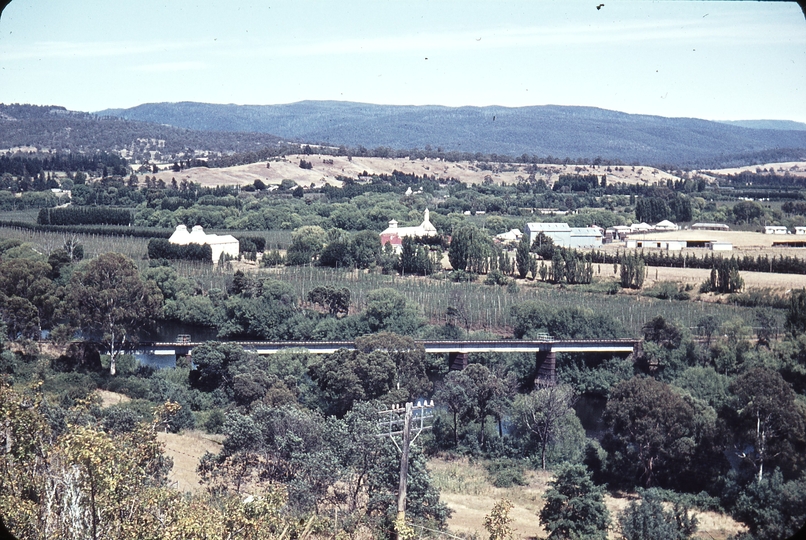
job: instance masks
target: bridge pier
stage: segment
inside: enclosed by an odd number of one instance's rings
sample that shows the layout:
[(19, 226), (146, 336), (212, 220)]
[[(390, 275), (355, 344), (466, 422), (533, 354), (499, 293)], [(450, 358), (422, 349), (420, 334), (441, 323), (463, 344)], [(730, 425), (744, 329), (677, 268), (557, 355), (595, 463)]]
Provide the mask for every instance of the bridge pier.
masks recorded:
[(556, 386), (556, 353), (551, 350), (536, 352), (536, 374), (534, 383), (536, 387), (551, 387)]
[(450, 370), (458, 371), (464, 370), (468, 365), (468, 353), (454, 352), (449, 352), (449, 358)]

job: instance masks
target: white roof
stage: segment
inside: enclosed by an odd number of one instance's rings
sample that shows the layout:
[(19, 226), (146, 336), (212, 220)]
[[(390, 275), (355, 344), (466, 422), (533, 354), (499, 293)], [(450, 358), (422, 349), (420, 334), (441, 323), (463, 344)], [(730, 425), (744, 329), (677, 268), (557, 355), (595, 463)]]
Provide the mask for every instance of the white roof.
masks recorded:
[(238, 241), (233, 235), (224, 235), (208, 234), (204, 233), (202, 226), (197, 225), (193, 227), (192, 232), (188, 232), (186, 225), (178, 225), (168, 241), (173, 244), (185, 245), (192, 243), (203, 245), (208, 244), (227, 244), (238, 243)]
[(677, 229), (677, 225), (672, 222), (668, 220), (663, 220), (655, 225), (656, 228), (673, 228)]
[(523, 234), (519, 229), (511, 229), (510, 231), (496, 235), (496, 238), (502, 240), (517, 240), (521, 238)]
[(169, 242), (173, 244), (186, 245), (190, 242), (190, 234), (187, 229), (186, 225), (178, 225), (175, 231), (169, 239)]
[(592, 236), (601, 237), (602, 233), (601, 229), (597, 227), (581, 227), (577, 228), (571, 228), (570, 232), (571, 232), (570, 236)]
[(526, 228), (531, 232), (549, 232), (570, 231), (571, 227), (566, 223), (527, 223)]
[(437, 231), (434, 225), (430, 221), (430, 214), (427, 208), (424, 213), (424, 220), (419, 226), (409, 227), (398, 227), (398, 222), (394, 219), (389, 222), (389, 226), (380, 234), (395, 234), (400, 237), (413, 236), (433, 236), (437, 235)]

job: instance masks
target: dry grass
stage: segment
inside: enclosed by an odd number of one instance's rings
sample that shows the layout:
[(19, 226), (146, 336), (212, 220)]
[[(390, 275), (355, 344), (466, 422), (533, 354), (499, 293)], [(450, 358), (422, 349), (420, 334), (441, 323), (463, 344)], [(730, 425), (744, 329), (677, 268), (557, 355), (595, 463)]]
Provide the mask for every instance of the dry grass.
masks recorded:
[[(371, 174), (390, 174), (395, 170), (410, 174), (433, 176), (440, 179), (454, 178), (470, 184), (481, 184), (488, 176), (496, 183), (516, 184), (519, 177), (528, 178), (527, 165), (518, 163), (506, 164), (491, 164), (494, 170), (482, 170), (477, 162), (448, 162), (437, 159), (412, 160), (405, 158), (354, 157), (350, 160), (342, 156), (310, 155), (289, 155), (274, 161), (256, 163), (225, 168), (211, 169), (202, 167), (185, 170), (178, 173), (169, 170), (157, 173), (157, 177), (167, 182), (174, 178), (179, 182), (186, 180), (207, 186), (222, 185), (248, 185), (259, 179), (268, 185), (278, 184), (284, 179), (291, 179), (303, 186), (330, 184), (340, 186), (337, 176), (346, 176), (356, 179), (365, 172)], [(618, 183), (650, 185), (678, 177), (651, 167), (624, 167), (624, 171), (606, 171), (606, 167), (544, 164), (537, 164), (535, 176), (551, 184), (563, 174), (588, 174), (607, 175), (607, 183)], [(313, 169), (300, 169), (299, 164), (301, 158), (312, 163)], [(325, 159), (333, 162), (326, 164)]]
[(123, 394), (118, 393), (105, 390), (97, 389), (96, 394), (101, 398), (101, 407), (108, 407), (114, 405), (131, 401), (129, 397)]
[[(510, 515), (513, 519), (512, 526), (515, 539), (544, 538), (547, 532), (540, 526), (537, 515), (544, 503), (543, 496), (553, 475), (546, 471), (526, 471), (527, 485), (508, 488), (497, 488), (490, 483), (486, 470), (481, 464), (472, 462), (466, 458), (449, 460), (441, 458), (429, 460), (429, 467), (435, 485), (441, 490), (441, 498), (454, 512), (448, 523), (452, 532), (485, 537), (484, 519), (497, 501), (506, 498), (514, 504)], [(699, 537), (723, 540), (743, 530), (742, 525), (725, 515), (713, 512), (698, 512)], [(636, 499), (636, 494), (605, 495), (605, 503), (613, 518), (628, 505), (630, 501)], [(609, 538), (617, 538), (616, 531), (610, 531)]]
[(158, 433), (158, 440), (163, 443), (166, 455), (173, 459), (173, 467), (169, 475), (169, 480), (175, 488), (182, 492), (196, 492), (202, 489), (196, 469), (200, 459), (206, 452), (219, 453), (222, 447), (222, 437), (191, 429), (180, 434), (168, 433)]
[[(259, 179), (268, 185), (278, 184), (284, 179), (290, 179), (305, 187), (313, 184), (318, 187), (324, 184), (341, 185), (336, 176), (344, 176), (356, 179), (365, 172), (371, 174), (390, 174), (395, 170), (409, 174), (426, 175), (444, 179), (451, 177), (470, 184), (479, 184), (489, 177), (496, 183), (516, 184), (519, 177), (528, 178), (531, 166), (518, 163), (491, 163), (492, 170), (481, 169), (476, 161), (448, 162), (433, 158), (418, 160), (399, 158), (354, 157), (350, 160), (345, 156), (305, 155), (290, 155), (267, 162), (263, 162), (224, 168), (211, 169), (202, 167), (184, 170), (178, 173), (169, 170), (159, 172), (156, 176), (169, 183), (173, 177), (180, 183), (183, 179), (206, 186), (225, 185), (248, 185)], [(625, 166), (623, 172), (612, 167), (609, 172), (605, 166), (591, 166), (536, 164), (535, 177), (551, 184), (564, 174), (589, 174), (606, 175), (608, 184), (616, 183), (651, 185), (679, 179), (679, 177), (652, 167), (639, 166), (635, 167)], [(796, 176), (806, 176), (806, 162), (798, 162), (775, 164), (776, 171), (782, 169)], [(734, 174), (743, 170), (755, 171), (756, 166), (742, 168), (707, 171), (700, 171), (707, 178), (711, 173)], [(299, 164), (302, 159), (312, 162), (313, 169), (300, 169)], [(768, 168), (769, 164), (760, 167)]]

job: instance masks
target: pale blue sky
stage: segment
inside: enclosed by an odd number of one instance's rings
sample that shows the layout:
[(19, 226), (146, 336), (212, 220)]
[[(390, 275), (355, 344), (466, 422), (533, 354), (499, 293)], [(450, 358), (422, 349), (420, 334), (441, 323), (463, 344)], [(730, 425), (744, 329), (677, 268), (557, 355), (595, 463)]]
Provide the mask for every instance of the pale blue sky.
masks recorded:
[(324, 1), (198, 2), (179, 0), (116, 2), (105, 0), (13, 0), (0, 18), (0, 103), (60, 104), (74, 110), (89, 111), (163, 101), (193, 101), (246, 104), (279, 104), (309, 99), (357, 101), (388, 104), (491, 105), (516, 106), (553, 104), (594, 106), (626, 112), (725, 120), (746, 119), (786, 119), (806, 122), (806, 20), (796, 4), (772, 2), (667, 2), (599, 0), (554, 2), (533, 0), (515, 1)]

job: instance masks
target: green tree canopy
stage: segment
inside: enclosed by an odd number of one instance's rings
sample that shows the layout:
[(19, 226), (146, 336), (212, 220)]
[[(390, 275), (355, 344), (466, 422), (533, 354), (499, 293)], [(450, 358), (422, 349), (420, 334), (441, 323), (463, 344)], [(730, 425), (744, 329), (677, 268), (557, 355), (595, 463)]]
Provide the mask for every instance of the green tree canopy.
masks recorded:
[(110, 356), (110, 374), (115, 375), (117, 357), (122, 350), (138, 342), (139, 332), (148, 327), (161, 316), (163, 297), (155, 283), (143, 280), (132, 260), (118, 253), (107, 253), (93, 259), (73, 273), (64, 305), (64, 316), (78, 326), (86, 338), (96, 339), (101, 342)]
[(549, 531), (548, 539), (593, 539), (606, 540), (611, 517), (603, 501), (604, 488), (593, 483), (589, 472), (584, 465), (566, 464), (557, 471), (557, 477), (549, 483), (549, 488), (544, 495), (546, 502), (539, 514), (540, 521), (544, 528)]

